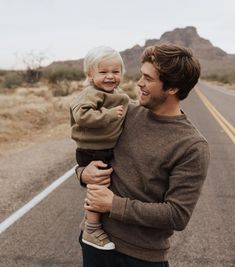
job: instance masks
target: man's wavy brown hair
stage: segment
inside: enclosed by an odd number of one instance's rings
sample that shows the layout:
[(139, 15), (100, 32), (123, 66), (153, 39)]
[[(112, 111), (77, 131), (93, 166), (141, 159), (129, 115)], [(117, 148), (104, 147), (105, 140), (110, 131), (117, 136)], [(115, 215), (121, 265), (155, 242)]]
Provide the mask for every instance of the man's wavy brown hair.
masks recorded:
[(199, 61), (193, 56), (192, 52), (187, 48), (176, 45), (170, 44), (169, 45), (151, 46), (145, 49), (142, 55), (142, 63), (149, 62), (153, 64), (159, 73), (159, 78), (163, 83), (163, 89), (167, 90), (171, 88), (176, 88), (179, 90), (176, 94), (179, 100), (182, 100), (187, 97), (192, 88), (196, 85), (200, 76), (201, 67)]

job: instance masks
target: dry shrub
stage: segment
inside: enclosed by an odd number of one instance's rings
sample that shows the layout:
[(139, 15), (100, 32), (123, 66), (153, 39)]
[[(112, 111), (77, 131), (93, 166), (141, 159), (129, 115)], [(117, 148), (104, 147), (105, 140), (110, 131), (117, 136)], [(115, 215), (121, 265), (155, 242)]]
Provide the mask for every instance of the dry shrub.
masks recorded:
[(56, 111), (68, 111), (73, 98), (73, 95), (68, 95), (70, 96), (62, 97), (58, 97), (53, 99), (53, 106)]
[(138, 88), (136, 84), (137, 83), (131, 80), (128, 81), (124, 82), (121, 85), (121, 87), (127, 94), (131, 99), (136, 100), (138, 97)]
[(52, 100), (53, 105), (53, 109), (57, 115), (57, 120), (64, 121), (62, 122), (69, 123), (70, 119), (69, 117), (70, 115), (69, 109), (71, 104), (73, 100), (80, 92), (77, 91), (72, 94), (64, 97), (57, 97), (53, 98), (53, 102)]
[(77, 91), (81, 91), (83, 87), (83, 82), (81, 81), (72, 81), (64, 80), (62, 81), (55, 83), (57, 84), (52, 84), (51, 87), (51, 91), (53, 95), (54, 96), (58, 97), (59, 96), (66, 96), (72, 94), (72, 93)]
[(20, 140), (20, 138), (22, 135), (22, 130), (19, 126), (14, 123), (12, 123), (12, 120), (7, 118), (3, 119), (1, 117), (0, 124), (0, 143), (4, 143), (7, 142), (12, 141), (12, 142)]
[(52, 93), (47, 85), (42, 85), (44, 86), (36, 87), (20, 87), (16, 89), (16, 94), (26, 97), (26, 96), (33, 95), (35, 96), (44, 98), (48, 100), (52, 98)]
[(64, 68), (60, 68), (52, 70), (44, 70), (43, 76), (51, 83), (52, 83), (56, 84), (57, 82), (66, 80), (69, 81), (79, 81), (85, 78), (84, 72), (79, 68), (65, 67)]
[(77, 81), (66, 84), (63, 82), (59, 83), (62, 88), (65, 87), (67, 96), (60, 96), (54, 97), (51, 89), (47, 83), (41, 84), (36, 84), (30, 87), (20, 87), (12, 90), (8, 90), (5, 92), (0, 94), (0, 144), (4, 145), (24, 140), (31, 140), (44, 133), (53, 132), (54, 130), (62, 132), (69, 127), (69, 107), (72, 100), (76, 94), (79, 94), (82, 88), (82, 82), (75, 82)]
[(23, 82), (23, 78), (21, 74), (16, 72), (12, 72), (14, 71), (7, 73), (2, 79), (2, 87), (7, 88), (11, 88), (9, 89), (15, 88), (22, 84)]
[(48, 122), (51, 116), (50, 112), (51, 108), (51, 103), (28, 103), (22, 106), (16, 107), (11, 111), (10, 115), (13, 115), (12, 119), (19, 121), (23, 120), (28, 122), (32, 124), (31, 128), (38, 128), (42, 126)]
[[(64, 81), (59, 83), (52, 88), (47, 85), (49, 84), (39, 84), (29, 88), (22, 87), (12, 90), (8, 93), (2, 94), (0, 96), (0, 144), (10, 142), (14, 142), (31, 138), (44, 132), (53, 131), (59, 127), (61, 127), (61, 131), (69, 128), (69, 107), (74, 97), (79, 94), (83, 87), (83, 82), (79, 81), (66, 82)], [(132, 99), (136, 99), (138, 94), (136, 85), (133, 81), (129, 81), (122, 84), (121, 86)]]
[(0, 100), (0, 142), (8, 141), (12, 140), (13, 141), (20, 140), (24, 136), (32, 135), (34, 130), (40, 130), (46, 125), (50, 123), (53, 119), (53, 104), (41, 97), (38, 97), (34, 95), (28, 95), (26, 98), (24, 95), (20, 95), (17, 93), (13, 95), (1, 95)]
[(227, 71), (215, 73), (211, 73), (206, 75), (204, 74), (201, 78), (209, 81), (215, 81), (220, 82), (224, 84), (229, 84), (231, 85), (235, 83), (235, 71), (233, 70), (229, 71)]

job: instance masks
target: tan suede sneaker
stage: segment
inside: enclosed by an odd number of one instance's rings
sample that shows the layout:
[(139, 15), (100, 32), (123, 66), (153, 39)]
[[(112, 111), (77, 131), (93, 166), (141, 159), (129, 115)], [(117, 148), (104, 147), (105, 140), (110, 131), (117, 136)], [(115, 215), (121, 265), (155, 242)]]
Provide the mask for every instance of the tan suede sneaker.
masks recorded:
[(84, 229), (82, 240), (85, 244), (89, 245), (98, 249), (105, 250), (111, 250), (115, 249), (115, 244), (109, 240), (108, 235), (102, 229), (98, 229), (93, 232), (94, 233), (89, 233), (85, 230)]

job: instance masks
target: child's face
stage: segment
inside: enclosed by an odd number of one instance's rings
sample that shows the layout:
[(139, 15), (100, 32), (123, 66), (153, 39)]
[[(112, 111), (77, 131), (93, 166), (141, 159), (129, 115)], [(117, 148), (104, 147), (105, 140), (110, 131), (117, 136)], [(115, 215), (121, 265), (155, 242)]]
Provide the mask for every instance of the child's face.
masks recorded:
[(95, 86), (108, 92), (112, 92), (120, 83), (122, 74), (122, 68), (121, 63), (119, 59), (114, 57), (115, 58), (109, 58), (102, 60), (94, 70), (92, 70), (88, 76), (92, 79)]

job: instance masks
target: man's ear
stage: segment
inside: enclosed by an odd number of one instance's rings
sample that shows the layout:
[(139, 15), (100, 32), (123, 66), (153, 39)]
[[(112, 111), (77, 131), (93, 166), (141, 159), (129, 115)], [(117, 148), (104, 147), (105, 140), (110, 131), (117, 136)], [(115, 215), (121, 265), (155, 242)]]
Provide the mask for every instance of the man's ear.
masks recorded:
[(168, 92), (170, 95), (174, 95), (180, 90), (178, 88), (170, 88), (169, 87)]

